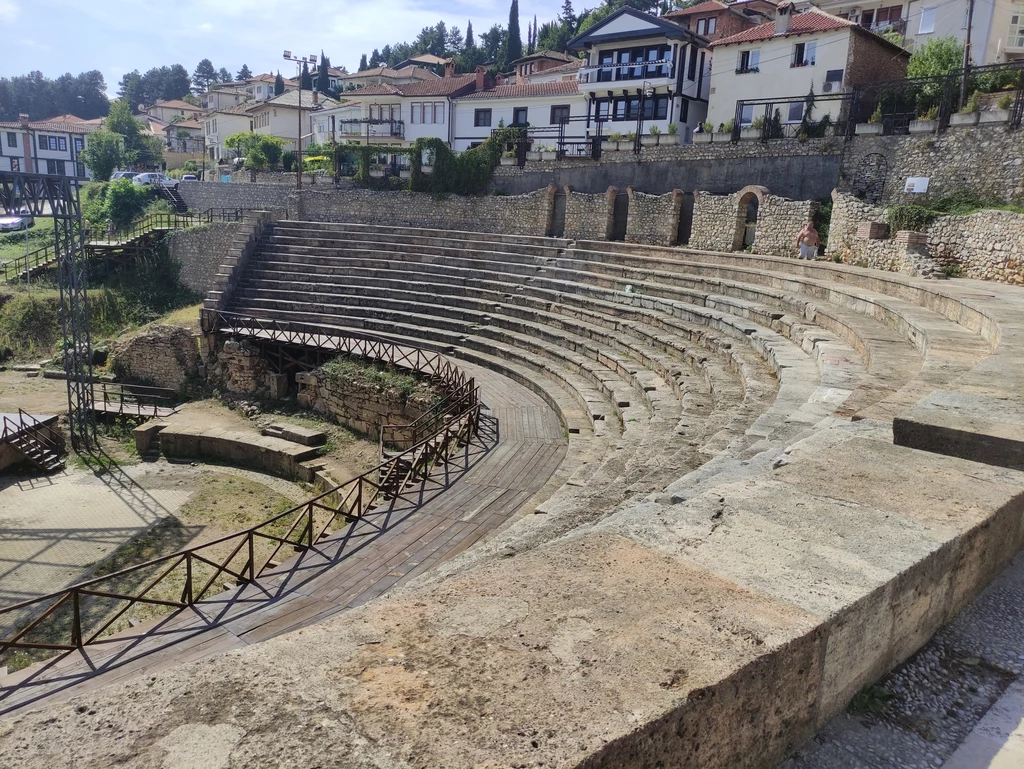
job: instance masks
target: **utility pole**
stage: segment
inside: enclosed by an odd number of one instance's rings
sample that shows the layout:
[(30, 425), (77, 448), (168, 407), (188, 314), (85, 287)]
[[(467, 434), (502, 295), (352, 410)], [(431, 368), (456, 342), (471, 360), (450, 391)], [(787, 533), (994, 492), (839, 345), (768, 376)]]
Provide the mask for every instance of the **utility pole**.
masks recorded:
[(963, 63), (959, 96), (958, 109), (962, 109), (966, 103), (967, 97), (967, 84), (970, 66), (972, 45), (971, 40), (973, 21), (974, 4), (975, 0), (968, 0), (967, 23), (967, 28), (964, 49)]
[(314, 65), (316, 61), (316, 55), (311, 55), (308, 57), (293, 57), (290, 51), (285, 50), (282, 57), (286, 60), (296, 62), (298, 69), (298, 79), (299, 83), (298, 92), (298, 128), (296, 144), (297, 149), (296, 156), (297, 169), (296, 172), (296, 189), (302, 189), (302, 124), (301, 103), (302, 81), (302, 63), (307, 61)]

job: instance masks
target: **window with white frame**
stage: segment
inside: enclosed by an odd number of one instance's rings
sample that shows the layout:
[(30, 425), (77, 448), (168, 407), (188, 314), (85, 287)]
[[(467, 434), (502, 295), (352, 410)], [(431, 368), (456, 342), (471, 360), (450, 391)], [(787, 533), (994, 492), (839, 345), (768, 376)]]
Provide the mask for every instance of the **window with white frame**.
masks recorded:
[(445, 121), (445, 111), (444, 102), (413, 102), (411, 105), (411, 123), (434, 124), (443, 124)]
[(808, 41), (795, 44), (794, 49), (791, 67), (811, 66), (815, 64), (816, 52), (816, 41)]
[(56, 175), (65, 175), (65, 164), (63, 160), (48, 160), (46, 161), (47, 165), (47, 174)]
[(84, 147), (84, 139), (80, 137), (76, 137), (73, 141), (75, 151), (79, 152), (83, 151)]
[(937, 6), (924, 7), (921, 12), (918, 34), (926, 34), (934, 32), (937, 10)]
[(787, 121), (789, 123), (798, 123), (803, 119), (804, 113), (804, 102), (792, 102), (788, 104)]
[(760, 50), (758, 49), (739, 51), (739, 58), (737, 66), (737, 74), (741, 74), (755, 72), (759, 72), (759, 62)]
[(1014, 3), (1011, 7), (1010, 27), (1007, 42), (1007, 48), (1024, 48), (1024, 3)]

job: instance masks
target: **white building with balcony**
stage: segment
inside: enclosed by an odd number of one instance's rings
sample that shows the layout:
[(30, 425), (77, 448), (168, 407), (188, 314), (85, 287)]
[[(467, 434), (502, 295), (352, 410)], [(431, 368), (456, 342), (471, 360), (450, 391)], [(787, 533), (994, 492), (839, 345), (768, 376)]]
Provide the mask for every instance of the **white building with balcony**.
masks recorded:
[(626, 6), (569, 41), (569, 50), (586, 52), (586, 60), (578, 71), (579, 88), (587, 100), (587, 116), (591, 127), (599, 120), (603, 121), (603, 133), (634, 133), (639, 127), (644, 134), (654, 125), (667, 134), (670, 124), (675, 124), (683, 141), (688, 141), (693, 129), (706, 118), (709, 97), (710, 53), (708, 40), (677, 24), (638, 11)]
[(90, 173), (79, 157), (88, 142), (88, 135), (100, 129), (99, 121), (86, 121), (74, 116), (66, 115), (46, 121), (30, 121), (28, 115), (22, 114), (17, 122), (0, 122), (0, 171), (15, 171), (73, 177), (83, 180), (91, 179)]
[[(527, 127), (533, 146), (555, 146), (561, 136), (577, 143), (583, 140), (588, 108), (587, 96), (580, 91), (576, 79), (567, 81), (559, 81), (501, 85), (469, 93), (454, 100), (454, 126), (453, 149), (465, 150), (478, 145), (487, 139), (495, 128), (514, 125)], [(567, 121), (565, 129), (559, 130), (563, 121)]]

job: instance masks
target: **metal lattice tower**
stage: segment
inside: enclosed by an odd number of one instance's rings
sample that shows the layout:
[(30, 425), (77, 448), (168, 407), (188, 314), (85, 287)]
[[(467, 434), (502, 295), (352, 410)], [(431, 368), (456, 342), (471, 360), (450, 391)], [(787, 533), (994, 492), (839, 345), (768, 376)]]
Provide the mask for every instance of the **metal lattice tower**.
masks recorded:
[(58, 264), (64, 365), (66, 375), (71, 439), (74, 448), (79, 451), (91, 449), (96, 445), (95, 416), (93, 408), (92, 355), (89, 331), (84, 237), (76, 178), (63, 176), (0, 171), (0, 204), (7, 214), (26, 209), (34, 216), (52, 216), (54, 221), (55, 249)]

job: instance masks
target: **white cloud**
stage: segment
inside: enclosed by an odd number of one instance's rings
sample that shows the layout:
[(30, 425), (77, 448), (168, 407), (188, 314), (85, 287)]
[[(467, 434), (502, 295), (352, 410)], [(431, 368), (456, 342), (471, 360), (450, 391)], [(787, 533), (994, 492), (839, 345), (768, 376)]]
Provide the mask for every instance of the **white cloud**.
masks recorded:
[(0, 22), (13, 23), (17, 18), (19, 16), (20, 10), (13, 0), (0, 0)]

